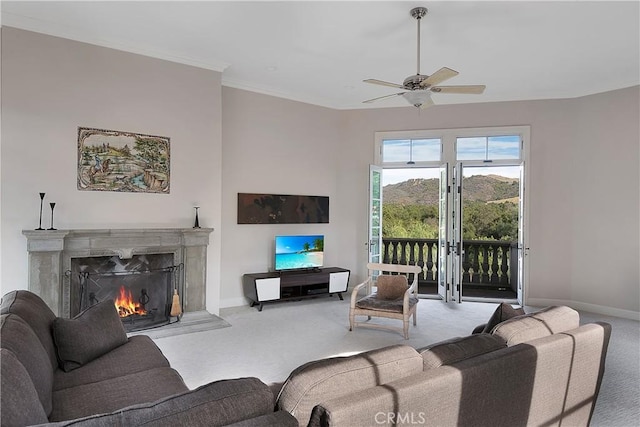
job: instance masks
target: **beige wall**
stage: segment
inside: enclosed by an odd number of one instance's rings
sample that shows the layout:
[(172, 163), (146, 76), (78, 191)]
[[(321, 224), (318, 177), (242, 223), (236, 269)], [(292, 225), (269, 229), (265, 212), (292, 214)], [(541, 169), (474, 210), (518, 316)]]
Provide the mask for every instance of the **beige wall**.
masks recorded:
[(362, 266), (366, 259), (366, 252), (359, 250), (366, 241), (366, 225), (358, 220), (365, 212), (367, 201), (366, 187), (368, 166), (373, 160), (373, 139), (375, 131), (526, 125), (531, 127), (529, 169), (529, 273), (526, 303), (530, 305), (565, 303), (584, 309), (637, 318), (640, 306), (639, 242), (640, 202), (640, 182), (639, 87), (567, 100), (558, 100), (438, 106), (420, 112), (412, 109), (357, 110), (345, 112), (345, 159), (349, 159), (347, 182), (354, 183), (349, 204), (349, 223), (359, 224), (353, 250), (358, 252), (357, 264)]
[[(408, 108), (338, 111), (221, 86), (219, 73), (4, 27), (2, 35), (2, 114), (1, 169), (2, 293), (27, 286), (26, 245), (20, 230), (37, 227), (38, 192), (46, 191), (48, 201), (56, 201), (56, 227), (67, 228), (191, 226), (195, 202), (201, 206), (201, 225), (215, 228), (208, 265), (208, 310), (243, 304), (241, 274), (272, 268), (273, 236), (282, 233), (321, 233), (327, 236), (327, 264), (353, 269), (352, 285), (363, 276), (366, 252), (368, 165), (372, 162), (375, 131), (519, 125), (531, 125), (530, 168), (530, 239), (528, 304), (564, 303), (594, 311), (635, 318), (640, 314), (639, 275), (639, 99), (638, 87), (578, 99), (441, 106), (422, 111)], [(171, 195), (88, 192), (77, 191), (75, 177), (77, 126), (89, 126), (171, 136)], [(331, 201), (330, 224), (307, 225), (237, 225), (237, 192), (329, 195)]]
[[(243, 305), (245, 301), (242, 295), (241, 278), (244, 273), (266, 272), (273, 269), (274, 236), (278, 234), (325, 234), (325, 264), (329, 266), (343, 266), (344, 247), (351, 243), (344, 239), (341, 230), (345, 228), (347, 213), (339, 201), (339, 196), (346, 187), (340, 180), (338, 165), (344, 143), (339, 126), (340, 111), (225, 87), (223, 91), (223, 177), (222, 284), (221, 299), (224, 306)], [(237, 224), (237, 193), (265, 193), (328, 196), (330, 205), (330, 224), (285, 224), (269, 225)]]
[[(221, 73), (20, 30), (2, 27), (2, 210), (1, 214), (2, 242), (2, 293), (27, 287), (27, 264), (26, 241), (20, 230), (38, 227), (39, 192), (46, 192), (45, 204), (55, 201), (55, 226), (60, 229), (87, 228), (187, 227), (193, 226), (194, 204), (200, 204), (200, 225), (214, 228), (208, 259), (209, 292), (207, 306), (210, 311), (217, 312), (219, 280), (219, 248), (221, 173)], [(76, 187), (77, 126), (119, 130), (171, 137), (171, 194), (150, 194), (78, 191)], [(50, 210), (45, 209), (43, 223), (49, 227)]]

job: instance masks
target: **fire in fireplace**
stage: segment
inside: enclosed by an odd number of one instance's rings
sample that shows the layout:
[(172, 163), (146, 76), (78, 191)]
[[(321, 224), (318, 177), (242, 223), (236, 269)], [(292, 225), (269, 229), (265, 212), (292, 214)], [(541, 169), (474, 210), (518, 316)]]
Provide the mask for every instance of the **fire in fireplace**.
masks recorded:
[(145, 308), (150, 299), (145, 289), (142, 289), (140, 297), (137, 302), (134, 299), (131, 291), (126, 289), (121, 285), (119, 295), (114, 302), (120, 317), (125, 318), (129, 316), (144, 316), (148, 314)]
[(172, 254), (135, 255), (131, 259), (123, 260), (116, 256), (79, 258), (72, 260), (71, 281), (71, 312), (72, 316), (101, 301), (113, 299), (126, 331), (134, 331), (159, 326), (170, 322), (170, 312), (173, 290), (178, 288), (181, 266), (174, 266)]

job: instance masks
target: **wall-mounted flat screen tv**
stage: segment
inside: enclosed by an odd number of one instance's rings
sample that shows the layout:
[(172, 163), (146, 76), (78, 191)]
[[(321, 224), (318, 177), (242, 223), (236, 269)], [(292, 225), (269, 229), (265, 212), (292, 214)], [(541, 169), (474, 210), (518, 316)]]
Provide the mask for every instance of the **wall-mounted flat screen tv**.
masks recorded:
[(324, 245), (324, 235), (284, 235), (275, 237), (275, 271), (301, 269), (309, 269), (318, 268), (323, 266)]

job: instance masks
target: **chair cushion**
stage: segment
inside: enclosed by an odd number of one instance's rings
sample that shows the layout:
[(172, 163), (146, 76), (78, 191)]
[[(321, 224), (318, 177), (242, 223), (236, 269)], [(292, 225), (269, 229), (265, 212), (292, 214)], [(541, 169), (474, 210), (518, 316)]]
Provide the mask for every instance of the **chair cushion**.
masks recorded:
[(126, 332), (119, 316), (113, 300), (105, 300), (88, 308), (72, 319), (55, 318), (53, 325), (53, 333), (61, 368), (66, 372), (73, 370), (97, 358), (127, 342)]
[(389, 300), (394, 300), (402, 298), (407, 290), (408, 286), (408, 282), (405, 275), (381, 275), (377, 277), (376, 283), (377, 291), (376, 295), (378, 299)]
[[(360, 299), (356, 302), (355, 307), (362, 309), (369, 309), (373, 310), (397, 313), (403, 313), (403, 299), (387, 300), (377, 298), (376, 294), (373, 294)], [(419, 300), (414, 296), (409, 296), (409, 306), (410, 308), (417, 304)]]
[(524, 315), (525, 313), (523, 308), (515, 308), (510, 305), (506, 303), (501, 303), (496, 309), (481, 332), (486, 333), (491, 333), (494, 327), (502, 322), (517, 316)]
[(488, 334), (479, 334), (463, 337), (453, 338), (442, 342), (436, 343), (418, 350), (423, 358), (425, 370), (455, 363), (470, 358), (506, 347), (506, 343), (499, 337)]
[(38, 394), (30, 377), (25, 367), (21, 364), (13, 353), (9, 350), (3, 348), (0, 349), (1, 379), (1, 388), (3, 391), (0, 395), (0, 425), (5, 426), (34, 425), (48, 422), (47, 416), (39, 399)]
[(335, 398), (419, 373), (423, 371), (423, 363), (422, 358), (413, 347), (402, 345), (395, 345), (346, 357), (333, 357), (307, 363), (294, 370), (289, 376), (280, 392), (277, 401), (277, 408), (287, 411), (297, 418), (301, 425), (307, 425), (314, 406), (329, 398)]
[(574, 329), (579, 326), (579, 313), (567, 306), (552, 306), (542, 310), (515, 317), (501, 323), (493, 329), (492, 334), (501, 338), (510, 346), (546, 336)]

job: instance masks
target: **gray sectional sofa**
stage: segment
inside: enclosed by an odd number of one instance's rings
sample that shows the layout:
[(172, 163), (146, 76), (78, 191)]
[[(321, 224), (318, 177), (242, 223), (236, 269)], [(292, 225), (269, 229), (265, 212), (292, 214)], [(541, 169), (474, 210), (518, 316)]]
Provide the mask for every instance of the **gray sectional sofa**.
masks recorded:
[[(2, 426), (40, 424), (91, 426), (131, 425), (340, 426), (417, 425), (452, 426), (512, 426), (516, 425), (585, 426), (590, 422), (604, 371), (604, 364), (611, 328), (605, 323), (580, 324), (578, 312), (566, 307), (554, 307), (504, 320), (492, 318), (495, 325), (479, 328), (483, 332), (449, 340), (419, 349), (404, 345), (395, 345), (346, 357), (337, 357), (310, 362), (294, 370), (282, 384), (266, 385), (254, 377), (217, 381), (190, 392), (152, 341), (143, 335), (134, 336), (95, 359), (68, 366), (63, 362), (78, 362), (57, 347), (65, 345), (64, 330), (70, 320), (58, 320), (37, 296), (26, 291), (18, 291), (5, 295), (2, 304)], [(78, 336), (93, 336), (84, 329)]]
[[(21, 290), (4, 294), (0, 308), (1, 319), (0, 334), (1, 388), (0, 417), (2, 427), (47, 424), (77, 426), (189, 425), (194, 426), (296, 426), (295, 418), (283, 411), (274, 411), (274, 397), (270, 388), (256, 378), (243, 378), (214, 382), (191, 391), (187, 388), (178, 372), (171, 368), (168, 361), (149, 337), (141, 334), (127, 338), (113, 304), (97, 306), (84, 314), (85, 324), (75, 325), (71, 319), (58, 319), (40, 297), (30, 292)], [(115, 314), (118, 324), (109, 323), (114, 319), (110, 314)], [(81, 341), (90, 344), (82, 346)]]

